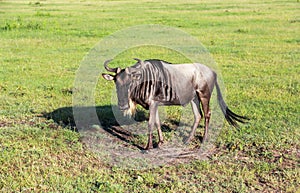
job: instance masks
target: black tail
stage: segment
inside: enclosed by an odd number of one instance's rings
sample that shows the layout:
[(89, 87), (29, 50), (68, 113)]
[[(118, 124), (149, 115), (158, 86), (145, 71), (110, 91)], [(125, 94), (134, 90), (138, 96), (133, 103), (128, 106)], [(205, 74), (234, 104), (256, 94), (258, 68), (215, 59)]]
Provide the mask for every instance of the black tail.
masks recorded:
[(247, 120), (249, 120), (249, 118), (242, 116), (236, 114), (229, 109), (224, 100), (222, 96), (220, 88), (217, 82), (216, 80), (215, 86), (216, 84), (217, 96), (219, 104), (220, 107), (225, 117), (229, 124), (233, 125), (234, 127), (238, 127), (238, 123), (236, 122), (245, 123), (246, 123)]

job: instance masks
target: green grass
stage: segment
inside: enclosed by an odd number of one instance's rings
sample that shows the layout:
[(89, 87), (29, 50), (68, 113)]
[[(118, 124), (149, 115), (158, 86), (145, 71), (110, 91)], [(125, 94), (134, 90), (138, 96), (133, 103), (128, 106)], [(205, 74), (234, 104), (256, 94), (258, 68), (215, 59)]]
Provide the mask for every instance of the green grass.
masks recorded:
[[(299, 25), (300, 17), (299, 12), (300, 4), (296, 1), (258, 1), (246, 2), (241, 0), (188, 2), (181, 0), (159, 2), (155, 1), (73, 1), (0, 1), (0, 190), (4, 192), (26, 191), (111, 192), (181, 192), (185, 190), (191, 192), (296, 192), (300, 186), (300, 152), (299, 96), (300, 82)], [(70, 117), (61, 113), (49, 120), (40, 115), (66, 107), (72, 107), (72, 98), (74, 78), (83, 58), (101, 39), (119, 30), (140, 24), (158, 24), (176, 27), (196, 37), (210, 52), (218, 65), (225, 87), (224, 93), (228, 105), (236, 112), (251, 117), (250, 123), (236, 130), (225, 124), (214, 143), (214, 151), (207, 160), (195, 160), (183, 164), (169, 164), (150, 169), (138, 170), (124, 169), (110, 165), (87, 148), (80, 135), (72, 127), (57, 123), (65, 121)], [(120, 54), (112, 64), (124, 67), (133, 64), (132, 57), (149, 58), (160, 58), (177, 63), (185, 60), (180, 54), (164, 49), (153, 47), (139, 47)], [(96, 87), (95, 98), (97, 106), (110, 106), (113, 85), (100, 78)], [(178, 108), (169, 108), (165, 123), (175, 130), (169, 120), (178, 118)], [(106, 116), (108, 122), (112, 121), (111, 112), (107, 113), (100, 110), (97, 112)], [(140, 143), (146, 144), (146, 138), (142, 136), (135, 139)], [(173, 132), (163, 132), (168, 140), (172, 139)], [(193, 144), (200, 145), (197, 141)]]

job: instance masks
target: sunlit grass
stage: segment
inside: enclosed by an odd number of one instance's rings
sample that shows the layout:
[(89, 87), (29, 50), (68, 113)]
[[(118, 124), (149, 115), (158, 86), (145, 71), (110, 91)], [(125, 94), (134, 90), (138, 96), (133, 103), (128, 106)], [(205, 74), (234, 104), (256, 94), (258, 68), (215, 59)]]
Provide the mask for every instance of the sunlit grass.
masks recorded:
[[(299, 72), (299, 3), (295, 1), (246, 2), (237, 0), (189, 2), (180, 0), (176, 1), (153, 2), (143, 1), (0, 1), (0, 170), (0, 189), (5, 192), (22, 191), (71, 191), (88, 192), (92, 191), (105, 192), (180, 192), (184, 190), (192, 192), (273, 192), (277, 191), (294, 192), (299, 188), (300, 174), (299, 163), (299, 87), (300, 83)], [(169, 165), (147, 170), (137, 171), (122, 169), (107, 164), (86, 148), (79, 135), (70, 125), (66, 128), (52, 120), (47, 120), (41, 116), (63, 107), (71, 108), (73, 104), (72, 97), (76, 72), (86, 54), (104, 37), (124, 28), (142, 24), (158, 24), (176, 27), (196, 37), (209, 51), (216, 62), (219, 75), (225, 87), (223, 93), (230, 108), (240, 114), (250, 117), (251, 121), (237, 130), (225, 124), (214, 144), (216, 150), (208, 160), (193, 161), (187, 164)], [(163, 48), (147, 46), (142, 46), (127, 50), (117, 56), (111, 65), (125, 67), (134, 64), (133, 56), (143, 59), (157, 58), (176, 63), (186, 62), (186, 58), (179, 53)], [(106, 82), (99, 76), (95, 94), (95, 105), (100, 106), (110, 105), (114, 91), (114, 84)], [(162, 115), (166, 125), (173, 126), (170, 121), (180, 117), (180, 108), (168, 108)], [(165, 132), (167, 141), (173, 137), (173, 132)], [(146, 137), (142, 135), (137, 143), (145, 143)], [(197, 134), (203, 132), (200, 127)]]

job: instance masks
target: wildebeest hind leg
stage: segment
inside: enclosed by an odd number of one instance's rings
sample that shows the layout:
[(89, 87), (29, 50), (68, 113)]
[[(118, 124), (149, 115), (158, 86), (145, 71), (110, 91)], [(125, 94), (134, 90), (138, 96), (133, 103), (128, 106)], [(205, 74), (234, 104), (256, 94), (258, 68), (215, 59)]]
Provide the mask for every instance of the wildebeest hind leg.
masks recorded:
[(209, 106), (210, 97), (203, 97), (200, 95), (201, 102), (202, 104), (202, 108), (204, 112), (205, 122), (205, 128), (202, 142), (206, 141), (208, 133), (209, 122), (210, 120), (211, 114)]
[(198, 96), (196, 95), (194, 99), (191, 102), (192, 109), (194, 114), (194, 123), (191, 131), (188, 138), (186, 139), (184, 143), (187, 144), (194, 138), (195, 132), (203, 115), (202, 114), (200, 107), (200, 101)]

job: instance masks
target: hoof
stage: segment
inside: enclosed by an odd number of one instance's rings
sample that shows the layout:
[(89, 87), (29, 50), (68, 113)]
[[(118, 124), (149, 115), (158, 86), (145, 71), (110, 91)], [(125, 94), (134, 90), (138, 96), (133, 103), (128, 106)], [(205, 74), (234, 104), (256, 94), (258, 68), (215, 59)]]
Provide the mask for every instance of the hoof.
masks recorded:
[(143, 154), (147, 154), (151, 151), (149, 150), (141, 150), (141, 153)]
[(164, 142), (162, 141), (160, 141), (159, 143), (158, 141), (157, 148), (161, 148)]
[(201, 143), (207, 142), (208, 141), (207, 137), (203, 137), (205, 138), (202, 138)]
[(147, 151), (148, 151), (152, 149), (153, 149), (153, 145), (148, 145), (143, 149)]
[(191, 142), (192, 138), (190, 137), (188, 138), (185, 140), (184, 139), (184, 144), (187, 145)]

